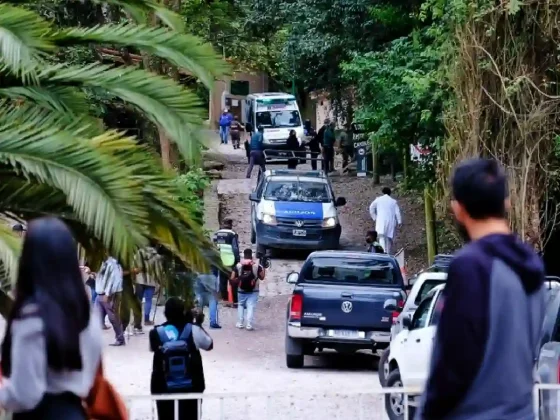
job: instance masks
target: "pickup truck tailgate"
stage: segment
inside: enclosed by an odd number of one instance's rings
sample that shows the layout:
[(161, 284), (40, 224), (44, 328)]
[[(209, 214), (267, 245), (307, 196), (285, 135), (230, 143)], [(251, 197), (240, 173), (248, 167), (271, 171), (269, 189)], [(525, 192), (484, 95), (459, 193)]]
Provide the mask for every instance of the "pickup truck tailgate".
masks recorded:
[(391, 312), (384, 309), (385, 302), (389, 299), (401, 300), (403, 292), (398, 288), (386, 287), (372, 288), (371, 286), (347, 285), (343, 288), (333, 287), (327, 284), (306, 284), (302, 291), (303, 295), (302, 314), (301, 325), (336, 328), (357, 328), (365, 330), (389, 331), (391, 326)]

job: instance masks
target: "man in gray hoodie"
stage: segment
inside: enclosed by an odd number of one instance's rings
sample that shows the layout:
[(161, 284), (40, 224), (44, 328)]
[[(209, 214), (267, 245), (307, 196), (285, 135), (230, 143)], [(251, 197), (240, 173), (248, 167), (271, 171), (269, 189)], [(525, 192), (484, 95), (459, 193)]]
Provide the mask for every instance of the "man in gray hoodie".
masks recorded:
[(534, 420), (532, 391), (534, 362), (545, 310), (543, 263), (534, 250), (511, 233), (505, 213), (509, 206), (506, 178), (502, 169), (495, 160), (473, 159), (460, 164), (455, 170), (452, 183), (453, 200), (451, 206), (460, 231), (469, 243), (458, 252), (450, 264), (442, 307), (436, 308), (436, 317), (440, 315), (432, 356), (430, 374), (416, 419), (421, 420)]

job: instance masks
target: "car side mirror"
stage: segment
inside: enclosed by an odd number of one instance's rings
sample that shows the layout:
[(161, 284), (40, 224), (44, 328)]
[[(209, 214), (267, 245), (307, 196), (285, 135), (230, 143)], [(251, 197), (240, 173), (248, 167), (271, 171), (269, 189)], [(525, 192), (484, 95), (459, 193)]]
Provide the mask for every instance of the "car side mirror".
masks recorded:
[(343, 197), (338, 197), (335, 202), (335, 206), (338, 207), (340, 207), (346, 205), (347, 203), (346, 199)]
[(388, 311), (397, 311), (397, 301), (394, 299), (387, 299), (384, 304), (384, 309)]
[(249, 200), (253, 202), (259, 202), (260, 200), (258, 198), (257, 193), (251, 193), (249, 196)]
[(402, 320), (403, 326), (405, 329), (409, 329), (410, 330), (412, 325), (412, 321), (410, 317), (404, 316)]
[(409, 291), (413, 288), (413, 284), (407, 284), (405, 287), (405, 291)]
[(289, 284), (296, 284), (299, 278), (299, 273), (292, 271), (292, 272), (288, 274), (286, 278), (286, 282)]

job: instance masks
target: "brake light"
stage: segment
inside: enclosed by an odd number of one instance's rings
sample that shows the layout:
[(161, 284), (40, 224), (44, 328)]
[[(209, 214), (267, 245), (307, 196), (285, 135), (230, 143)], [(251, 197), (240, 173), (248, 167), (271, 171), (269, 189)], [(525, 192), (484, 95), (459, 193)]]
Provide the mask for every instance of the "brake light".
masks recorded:
[(302, 295), (298, 294), (294, 294), (292, 297), (290, 309), (290, 320), (301, 320), (302, 314), (302, 307), (303, 299)]
[(397, 302), (397, 306), (398, 310), (392, 312), (391, 316), (392, 320), (392, 323), (395, 324), (399, 315), (402, 311), (404, 307), (405, 302), (404, 300), (400, 300)]

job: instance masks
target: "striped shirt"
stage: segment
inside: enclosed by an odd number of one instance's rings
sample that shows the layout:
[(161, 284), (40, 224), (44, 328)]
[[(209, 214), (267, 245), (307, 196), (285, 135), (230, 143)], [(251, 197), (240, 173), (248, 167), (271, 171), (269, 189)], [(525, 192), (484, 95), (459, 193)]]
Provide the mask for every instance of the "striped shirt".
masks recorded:
[(95, 288), (97, 294), (103, 295), (104, 294), (110, 296), (123, 290), (123, 276), (122, 269), (117, 260), (110, 256), (103, 264), (97, 275)]

